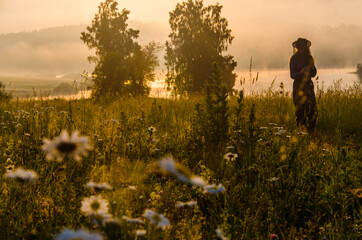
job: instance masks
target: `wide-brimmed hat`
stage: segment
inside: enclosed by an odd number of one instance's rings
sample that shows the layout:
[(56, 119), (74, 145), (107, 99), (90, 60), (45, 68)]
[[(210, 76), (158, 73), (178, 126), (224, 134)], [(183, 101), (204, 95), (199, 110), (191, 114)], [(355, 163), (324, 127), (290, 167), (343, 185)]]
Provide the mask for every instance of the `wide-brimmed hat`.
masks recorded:
[(292, 46), (298, 49), (299, 46), (304, 45), (308, 47), (308, 49), (311, 45), (311, 42), (308, 40), (304, 38), (298, 38), (297, 41), (293, 42)]

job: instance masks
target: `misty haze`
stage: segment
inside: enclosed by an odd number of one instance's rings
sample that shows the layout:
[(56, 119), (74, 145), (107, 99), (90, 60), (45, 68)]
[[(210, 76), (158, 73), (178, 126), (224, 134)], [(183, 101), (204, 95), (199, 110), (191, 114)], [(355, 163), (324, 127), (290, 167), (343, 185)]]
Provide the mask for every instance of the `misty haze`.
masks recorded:
[[(300, 19), (289, 21), (292, 15), (291, 13), (285, 14), (285, 20), (278, 18), (265, 19), (268, 15), (257, 18), (244, 13), (248, 9), (238, 9), (231, 17), (230, 25), (234, 39), (228, 51), (234, 56), (237, 63), (236, 71), (238, 75), (236, 86), (241, 78), (249, 78), (250, 59), (254, 58), (252, 67), (255, 74), (260, 71), (260, 80), (257, 88), (265, 89), (275, 77), (278, 83), (283, 82), (288, 86), (293, 82), (288, 79), (288, 62), (293, 51), (291, 44), (295, 39), (301, 36), (306, 37), (312, 41), (311, 49), (318, 69), (322, 70), (319, 75), (320, 79), (328, 86), (335, 80), (343, 79), (345, 83), (349, 85), (358, 80), (358, 76), (350, 73), (355, 71), (357, 64), (362, 61), (362, 26), (357, 24), (331, 21), (332, 25), (321, 24), (316, 16), (312, 17), (312, 21)], [(0, 79), (14, 90), (22, 88), (19, 78), (14, 79), (14, 77), (22, 77), (25, 82), (32, 81), (31, 77), (55, 79), (62, 79), (67, 82), (79, 81), (83, 71), (90, 72), (94, 66), (87, 61), (87, 57), (92, 54), (79, 38), (80, 32), (85, 30), (87, 24), (54, 27), (16, 33), (4, 33), (0, 35)], [(143, 45), (153, 40), (164, 45), (169, 33), (169, 27), (167, 22), (141, 20), (132, 20), (132, 8), (131, 13), (130, 27), (140, 30), (139, 41)], [(164, 49), (158, 53), (160, 64), (156, 69), (159, 73), (158, 80), (163, 81), (164, 76), (162, 72), (166, 69), (164, 63)], [(227, 12), (231, 11), (232, 4), (224, 4)], [(337, 69), (330, 72), (325, 72), (321, 69)], [(315, 9), (322, 7), (316, 4)], [(306, 7), (311, 6), (307, 2)], [(242, 17), (236, 17), (238, 13)], [(58, 80), (53, 83), (58, 84)]]
[(343, 240), (362, 239), (362, 29), (362, 0), (67, 0), (0, 0), (0, 239), (109, 240)]

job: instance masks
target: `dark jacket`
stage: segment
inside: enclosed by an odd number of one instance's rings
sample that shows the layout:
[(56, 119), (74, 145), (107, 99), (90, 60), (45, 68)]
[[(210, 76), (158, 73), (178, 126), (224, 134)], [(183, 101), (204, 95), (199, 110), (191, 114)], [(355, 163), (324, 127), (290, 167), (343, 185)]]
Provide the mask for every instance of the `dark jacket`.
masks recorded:
[[(297, 53), (298, 54), (293, 55), (290, 60), (290, 77), (296, 81), (301, 82), (304, 78), (304, 82), (305, 81), (311, 80), (311, 78), (316, 76), (317, 72), (317, 70), (315, 66), (313, 57), (312, 56), (308, 56), (306, 57), (302, 56)], [(305, 71), (303, 74), (302, 69), (304, 68), (309, 68), (309, 71)]]

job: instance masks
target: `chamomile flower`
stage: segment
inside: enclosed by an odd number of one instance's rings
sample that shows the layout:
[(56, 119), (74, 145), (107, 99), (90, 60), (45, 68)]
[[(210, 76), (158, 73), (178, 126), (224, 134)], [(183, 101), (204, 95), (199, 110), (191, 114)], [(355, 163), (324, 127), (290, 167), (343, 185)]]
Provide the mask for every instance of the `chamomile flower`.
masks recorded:
[(191, 175), (183, 166), (177, 164), (171, 156), (168, 156), (159, 160), (158, 165), (166, 172), (174, 174), (179, 180), (185, 183), (189, 183), (193, 185), (200, 186), (202, 187), (206, 185), (205, 181), (200, 177)]
[(217, 186), (214, 184), (210, 185), (208, 185), (204, 187), (204, 193), (217, 194), (221, 192), (224, 192), (225, 191), (225, 187), (222, 186), (222, 184), (220, 184)]
[(275, 182), (279, 180), (279, 178), (275, 177), (273, 177), (267, 180), (270, 182)]
[(99, 183), (89, 182), (83, 186), (86, 188), (93, 189), (96, 191), (108, 190), (112, 190), (112, 187), (107, 183)]
[(148, 128), (149, 133), (151, 133), (151, 134), (156, 132), (156, 128), (152, 126)]
[(145, 236), (147, 232), (146, 231), (146, 230), (139, 229), (141, 230), (136, 230), (135, 233), (136, 236)]
[(43, 139), (44, 143), (42, 147), (43, 151), (46, 152), (46, 160), (56, 160), (60, 161), (66, 156), (73, 158), (78, 161), (81, 160), (81, 156), (87, 156), (88, 152), (91, 148), (89, 142), (89, 138), (84, 136), (79, 136), (78, 131), (73, 132), (71, 136), (69, 136), (68, 132), (64, 130), (61, 134), (52, 141), (47, 139)]
[(196, 186), (201, 187), (203, 187), (207, 185), (207, 184), (203, 178), (198, 176), (193, 176), (189, 179), (189, 183)]
[(150, 221), (151, 224), (156, 225), (156, 227), (165, 228), (171, 225), (168, 219), (163, 216), (165, 215), (159, 214), (153, 210), (147, 209), (146, 209), (143, 215), (146, 219)]
[(231, 161), (231, 162), (235, 161), (238, 156), (236, 153), (234, 153), (228, 152), (230, 153), (226, 153), (224, 156), (224, 159), (228, 160), (226, 161)]
[(9, 166), (8, 164), (5, 168), (7, 173), (12, 172), (15, 168), (15, 166), (11, 164)]
[(215, 230), (217, 239), (226, 240), (228, 239), (223, 235), (223, 234), (222, 230), (219, 228)]
[(36, 173), (34, 171), (30, 170), (25, 170), (21, 168), (18, 168), (14, 171), (10, 171), (6, 173), (5, 173), (4, 177), (8, 179), (14, 179), (23, 182), (27, 181), (28, 182), (32, 182), (36, 181), (37, 177), (38, 177)]
[(141, 219), (137, 218), (130, 218), (126, 216), (122, 216), (122, 219), (126, 221), (127, 221), (127, 222), (132, 224), (133, 223), (144, 224), (144, 223)]
[(176, 206), (177, 208), (186, 207), (192, 207), (197, 205), (197, 202), (192, 200), (188, 202), (176, 202)]
[(98, 233), (93, 233), (86, 230), (82, 230), (72, 231), (68, 229), (65, 229), (54, 238), (57, 240), (76, 240), (74, 239), (81, 240), (103, 240), (103, 236)]
[(84, 198), (82, 202), (81, 211), (85, 213), (85, 215), (92, 217), (98, 215), (107, 215), (108, 209), (108, 201), (104, 199), (102, 199), (102, 197), (98, 195), (99, 196), (92, 196), (89, 198)]

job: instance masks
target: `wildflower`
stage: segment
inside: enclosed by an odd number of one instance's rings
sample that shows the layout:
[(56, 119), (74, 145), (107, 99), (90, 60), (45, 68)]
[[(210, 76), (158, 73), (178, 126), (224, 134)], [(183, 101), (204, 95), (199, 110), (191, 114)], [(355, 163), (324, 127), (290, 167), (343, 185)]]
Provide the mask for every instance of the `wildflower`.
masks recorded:
[(280, 131), (276, 132), (276, 135), (281, 135), (286, 133), (286, 130), (278, 130)]
[(230, 151), (234, 150), (236, 148), (233, 146), (229, 146), (226, 148)]
[(25, 136), (28, 137), (32, 135), (28, 133), (24, 133)]
[(159, 160), (158, 165), (165, 171), (174, 174), (179, 180), (183, 182), (193, 184), (191, 185), (201, 186), (201, 187), (206, 185), (205, 181), (200, 177), (196, 176), (193, 176), (190, 174), (181, 166), (176, 165), (175, 160), (171, 157), (169, 156)]
[(132, 143), (128, 143), (126, 144), (129, 149), (132, 149), (135, 145)]
[(190, 184), (200, 187), (205, 187), (203, 186), (207, 185), (205, 181), (202, 177), (196, 176), (192, 176), (189, 181)]
[(14, 170), (15, 166), (13, 165), (9, 165), (5, 167), (6, 171), (6, 172), (10, 172)]
[(140, 220), (142, 219), (136, 218), (130, 218), (126, 216), (123, 216), (122, 219), (132, 224), (133, 224), (133, 223), (144, 224), (144, 221)]
[(92, 233), (86, 230), (82, 230), (72, 231), (68, 229), (66, 229), (61, 232), (61, 233), (57, 235), (55, 239), (58, 240), (76, 240), (74, 239), (81, 240), (103, 240), (103, 236), (98, 233)]
[(156, 132), (156, 128), (152, 126), (148, 128), (149, 133), (151, 134)]
[(94, 215), (106, 216), (108, 211), (108, 201), (104, 199), (100, 198), (102, 197), (98, 195), (99, 196), (92, 196), (89, 198), (84, 198), (82, 202), (81, 211), (85, 213), (88, 216), (96, 216)]
[(306, 132), (298, 132), (298, 134), (304, 136), (309, 134)]
[(235, 161), (238, 156), (237, 154), (229, 152), (230, 153), (228, 153), (224, 155), (224, 159), (226, 159), (228, 161)]
[(67, 131), (62, 131), (62, 133), (52, 141), (45, 139), (42, 148), (46, 153), (46, 160), (56, 160), (60, 161), (66, 156), (73, 158), (78, 161), (80, 160), (82, 155), (87, 157), (88, 152), (91, 148), (89, 142), (89, 138), (84, 136), (80, 137), (78, 131), (73, 132), (70, 138)]
[(10, 158), (7, 158), (6, 163), (8, 164), (12, 164), (12, 162)]
[(278, 235), (274, 234), (272, 234), (270, 238), (272, 240), (279, 240), (279, 239)]
[(14, 171), (12, 171), (5, 173), (4, 177), (10, 179), (15, 179), (22, 182), (28, 181), (29, 182), (34, 182), (37, 178), (38, 177), (36, 173), (34, 171), (30, 170), (25, 170), (21, 168), (18, 168)]
[(107, 183), (99, 183), (89, 182), (83, 186), (86, 188), (94, 189), (96, 191), (108, 190), (112, 190), (112, 187)]
[(275, 182), (279, 180), (279, 178), (275, 177), (272, 178), (267, 180), (270, 182)]
[(146, 234), (146, 230), (136, 230), (135, 233), (136, 236), (145, 236)]
[(260, 130), (267, 130), (269, 128), (265, 127), (260, 127)]
[(188, 202), (176, 202), (176, 207), (178, 208), (187, 206), (188, 207), (192, 207), (197, 205), (197, 202), (192, 200)]
[(221, 192), (224, 192), (225, 191), (225, 187), (222, 186), (222, 184), (220, 184), (217, 186), (214, 184), (210, 185), (208, 185), (204, 187), (204, 193), (217, 194)]
[(269, 141), (265, 142), (266, 147), (267, 146), (270, 146), (271, 145)]
[(218, 239), (225, 240), (227, 239), (223, 234), (222, 230), (219, 228), (217, 229), (216, 230), (216, 236)]
[(129, 186), (128, 189), (132, 190), (136, 190), (136, 186)]
[(275, 123), (269, 123), (269, 125), (274, 126), (279, 126)]
[(119, 121), (115, 119), (111, 119), (111, 121), (117, 124), (119, 123)]
[(21, 123), (17, 123), (15, 127), (18, 128), (20, 128), (22, 126)]
[(163, 214), (158, 214), (158, 213), (152, 210), (148, 209), (146, 209), (143, 215), (143, 217), (144, 217), (150, 221), (152, 225), (153, 224), (157, 226), (156, 227), (164, 228), (170, 226), (170, 224), (169, 220), (162, 215)]

